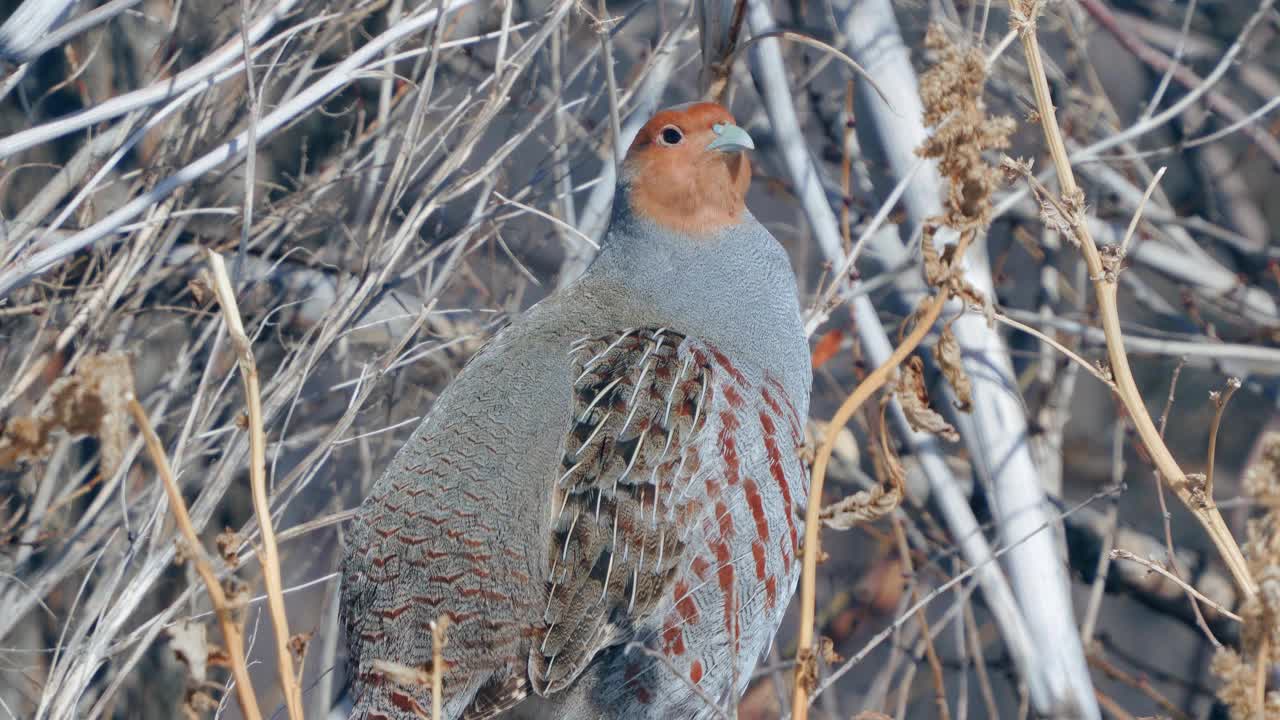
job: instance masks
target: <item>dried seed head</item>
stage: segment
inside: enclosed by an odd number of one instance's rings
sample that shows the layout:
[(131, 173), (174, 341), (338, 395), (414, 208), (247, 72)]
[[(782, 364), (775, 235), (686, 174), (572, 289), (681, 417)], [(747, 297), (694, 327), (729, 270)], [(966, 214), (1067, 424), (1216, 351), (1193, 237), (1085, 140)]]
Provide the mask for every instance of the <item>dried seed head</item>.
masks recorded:
[(921, 76), (920, 93), (925, 109), (925, 122), (935, 127), (934, 133), (916, 152), (923, 157), (937, 158), (940, 172), (949, 182), (946, 212), (940, 222), (957, 230), (985, 226), (993, 209), (989, 198), (999, 185), (1002, 174), (983, 159), (982, 154), (988, 150), (1007, 148), (1015, 124), (1010, 117), (989, 117), (982, 98), (985, 81), (985, 57), (977, 48), (959, 48), (950, 41), (939, 25), (932, 25), (926, 36), (926, 46), (938, 54), (938, 62)]

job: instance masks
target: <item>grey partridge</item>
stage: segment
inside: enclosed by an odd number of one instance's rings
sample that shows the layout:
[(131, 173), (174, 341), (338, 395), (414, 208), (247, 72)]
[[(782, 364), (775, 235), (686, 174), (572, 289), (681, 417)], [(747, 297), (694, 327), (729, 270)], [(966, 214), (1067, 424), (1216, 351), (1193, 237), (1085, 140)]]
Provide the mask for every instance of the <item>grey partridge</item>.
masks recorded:
[(354, 701), (353, 719), (429, 717), (431, 687), (396, 670), (428, 671), (432, 661), (431, 621), (447, 616), (443, 715), (450, 720), (496, 716), (566, 718), (709, 718), (743, 691), (777, 630), (800, 573), (799, 542), (808, 475), (798, 453), (810, 399), (811, 370), (793, 274), (785, 251), (745, 207), (752, 140), (719, 104), (698, 103), (660, 111), (639, 132), (622, 165), (611, 221), (597, 258), (578, 280), (524, 312), (480, 350), (442, 395), (368, 495), (351, 527), (341, 598)]

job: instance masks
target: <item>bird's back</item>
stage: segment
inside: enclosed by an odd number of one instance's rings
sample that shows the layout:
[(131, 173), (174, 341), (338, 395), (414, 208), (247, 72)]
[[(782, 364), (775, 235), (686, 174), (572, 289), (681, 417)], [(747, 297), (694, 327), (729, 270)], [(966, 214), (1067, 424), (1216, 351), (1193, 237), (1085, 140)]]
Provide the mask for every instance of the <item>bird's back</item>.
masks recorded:
[(527, 322), (516, 322), (478, 354), (446, 390), (370, 492), (352, 524), (344, 567), (342, 611), (356, 704), (352, 718), (417, 718), (417, 706), (429, 708), (430, 687), (402, 675), (429, 670), (432, 658), (431, 623), (447, 616), (449, 623), (444, 654), (449, 699), (447, 717), (460, 717), (464, 709), (502, 703), (522, 689), (530, 636), (542, 617), (547, 546), (541, 535), (550, 513), (547, 500), (564, 437), (544, 429), (567, 426), (570, 411), (568, 354), (546, 346), (554, 341)]

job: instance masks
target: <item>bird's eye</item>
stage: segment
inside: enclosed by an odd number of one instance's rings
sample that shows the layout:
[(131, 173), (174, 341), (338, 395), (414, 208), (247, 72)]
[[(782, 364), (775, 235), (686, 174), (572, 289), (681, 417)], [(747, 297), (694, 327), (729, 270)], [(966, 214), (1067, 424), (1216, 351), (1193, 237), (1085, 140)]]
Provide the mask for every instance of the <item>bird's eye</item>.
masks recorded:
[(678, 145), (683, 139), (683, 135), (679, 129), (674, 126), (665, 126), (660, 133), (660, 139), (663, 145)]

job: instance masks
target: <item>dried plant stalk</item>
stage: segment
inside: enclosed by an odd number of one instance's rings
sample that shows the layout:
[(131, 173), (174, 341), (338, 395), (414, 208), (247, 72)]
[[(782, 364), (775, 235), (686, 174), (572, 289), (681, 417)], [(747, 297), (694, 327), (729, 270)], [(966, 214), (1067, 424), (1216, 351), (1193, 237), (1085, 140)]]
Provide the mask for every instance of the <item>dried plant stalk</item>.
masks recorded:
[(195, 567), (204, 582), (222, 630), (235, 683), (237, 696), (244, 717), (250, 720), (261, 720), (261, 715), (247, 667), (244, 640), (223, 588), (206, 555), (191, 521), (186, 505), (178, 488), (162, 444), (155, 432), (144, 409), (137, 400), (130, 398), (128, 408), (143, 437), (145, 445), (164, 487), (171, 509)]
[(1061, 188), (1061, 206), (1066, 212), (1064, 228), (1078, 242), (1088, 270), (1102, 322), (1116, 395), (1125, 407), (1157, 470), (1208, 533), (1246, 597), (1257, 595), (1258, 587), (1235, 540), (1212, 499), (1203, 497), (1183, 473), (1159, 433), (1146, 408), (1133, 376), (1124, 346), (1117, 301), (1119, 258), (1103, 258), (1086, 222), (1082, 192), (1076, 183), (1051, 98), (1037, 35), (1035, 17), (1040, 5), (1032, 0), (1010, 0), (1012, 21), (1021, 38), (1033, 88), (1040, 121)]
[(207, 249), (205, 255), (211, 271), (214, 291), (221, 306), (229, 335), (236, 352), (244, 386), (248, 411), (250, 447), (250, 475), (253, 505), (260, 528), (262, 543), (262, 566), (277, 647), (277, 661), (281, 686), (291, 720), (303, 720), (301, 690), (293, 669), (288, 623), (285, 609), (278, 552), (266, 489), (265, 435), (258, 374), (249, 339), (245, 332), (232, 286), (221, 256)]

